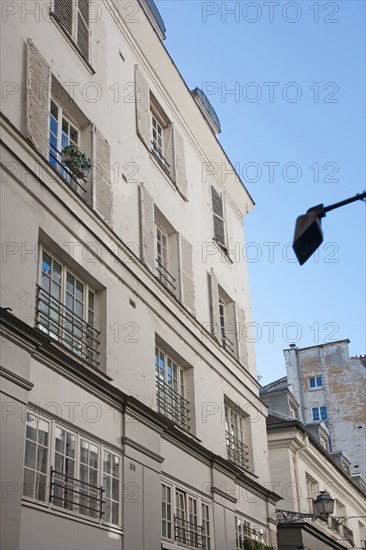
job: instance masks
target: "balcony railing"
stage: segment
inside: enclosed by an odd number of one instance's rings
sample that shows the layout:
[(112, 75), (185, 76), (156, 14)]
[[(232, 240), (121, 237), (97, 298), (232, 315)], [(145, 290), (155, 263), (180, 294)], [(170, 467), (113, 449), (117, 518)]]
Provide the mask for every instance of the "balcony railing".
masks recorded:
[(335, 517), (331, 516), (330, 517), (330, 528), (336, 532), (339, 533), (340, 531), (340, 524)]
[(50, 143), (50, 160), (51, 166), (53, 166), (65, 181), (76, 191), (80, 194), (81, 191), (82, 199), (87, 191), (84, 184), (83, 186), (79, 181), (80, 179), (85, 183), (85, 178), (77, 178), (69, 168), (62, 162), (61, 158), (61, 152)]
[(227, 453), (228, 459), (243, 468), (248, 470), (248, 457), (247, 446), (234, 436), (227, 431), (226, 432), (226, 437)]
[(189, 401), (180, 395), (167, 384), (157, 376), (156, 379), (158, 412), (171, 419), (176, 424), (184, 430), (189, 431)]
[(99, 520), (103, 519), (104, 512), (102, 507), (105, 503), (103, 496), (104, 488), (93, 485), (52, 469), (51, 470), (51, 476), (50, 493), (49, 497), (51, 504), (88, 517)]
[(353, 531), (350, 529), (345, 525), (343, 527), (343, 537), (353, 546), (354, 546), (354, 542)]
[(234, 352), (234, 344), (227, 336), (225, 332), (226, 331), (222, 331), (221, 338), (222, 336), (222, 344), (225, 350), (228, 351), (233, 354)]
[(166, 159), (164, 157), (160, 149), (154, 141), (151, 142), (152, 147), (152, 151), (157, 158), (160, 163), (167, 172), (170, 173), (170, 166)]
[(199, 548), (206, 548), (206, 541), (207, 537), (205, 537), (203, 532), (203, 528), (195, 523), (190, 522), (180, 518), (174, 515), (174, 519), (175, 537), (176, 541), (190, 547)]
[(91, 325), (86, 322), (71, 310), (38, 285), (37, 284), (36, 305), (36, 326), (89, 363), (97, 367), (99, 363), (98, 359), (99, 353), (98, 349), (100, 336), (100, 332)]
[(169, 288), (169, 290), (174, 291), (176, 290), (176, 285), (175, 287), (176, 280), (163, 265), (157, 258), (156, 261), (156, 269), (158, 274), (158, 278), (162, 281), (163, 284)]

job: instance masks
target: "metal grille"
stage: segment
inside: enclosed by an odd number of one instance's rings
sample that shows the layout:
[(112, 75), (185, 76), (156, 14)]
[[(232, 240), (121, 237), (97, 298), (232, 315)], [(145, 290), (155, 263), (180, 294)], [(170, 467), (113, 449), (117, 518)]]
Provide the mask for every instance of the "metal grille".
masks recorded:
[(80, 190), (84, 193), (88, 192), (86, 189), (78, 180), (81, 179), (85, 182), (84, 178), (77, 178), (74, 174), (61, 160), (61, 152), (56, 149), (50, 142), (50, 163), (60, 174), (71, 187), (74, 187), (70, 180), (70, 178), (75, 185), (75, 190)]
[(204, 548), (206, 547), (203, 541), (203, 527), (196, 524), (180, 518), (174, 515), (175, 537), (176, 541), (184, 544), (191, 547), (198, 548)]
[(225, 332), (222, 332), (222, 344), (225, 350), (228, 351), (233, 354), (234, 352), (234, 343), (226, 336)]
[(164, 157), (162, 153), (157, 144), (153, 141), (151, 142), (152, 146), (152, 151), (156, 156), (160, 163), (162, 164), (163, 168), (169, 172), (169, 168), (170, 166), (166, 159)]
[(343, 537), (353, 546), (354, 546), (354, 542), (353, 531), (350, 529), (345, 525), (343, 527)]
[(228, 459), (233, 462), (245, 469), (248, 469), (247, 446), (234, 436), (227, 431), (226, 432), (226, 439)]
[(104, 514), (103, 507), (105, 503), (103, 496), (104, 489), (100, 487), (79, 480), (75, 478), (52, 469), (51, 468), (50, 501), (53, 505), (99, 520), (102, 519)]
[(175, 423), (185, 430), (189, 432), (189, 424), (188, 426), (189, 418), (189, 401), (180, 395), (161, 379), (157, 375), (156, 379), (157, 393), (157, 399), (158, 411), (168, 417)]
[(98, 349), (99, 344), (100, 332), (77, 315), (49, 293), (37, 284), (36, 305), (36, 323), (37, 327), (46, 332), (53, 338), (94, 366), (99, 366), (98, 358), (99, 354)]
[(156, 261), (156, 269), (158, 274), (158, 278), (162, 281), (162, 283), (170, 289), (170, 290), (175, 291), (176, 289), (176, 285), (175, 287), (176, 280), (163, 265), (157, 258)]

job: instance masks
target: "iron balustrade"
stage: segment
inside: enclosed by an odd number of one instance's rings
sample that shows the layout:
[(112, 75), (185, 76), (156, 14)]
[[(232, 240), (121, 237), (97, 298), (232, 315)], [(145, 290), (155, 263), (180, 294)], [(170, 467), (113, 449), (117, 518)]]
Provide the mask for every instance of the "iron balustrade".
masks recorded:
[[(62, 152), (60, 151), (50, 143), (50, 156), (55, 162), (57, 166), (54, 167), (64, 180), (70, 185), (70, 182), (68, 178), (71, 178), (78, 188), (80, 188), (83, 193), (87, 192), (86, 188), (78, 181), (81, 179), (85, 182), (85, 178), (77, 178), (73, 172), (60, 160), (61, 158)], [(63, 172), (67, 173), (65, 178)], [(53, 164), (50, 160), (51, 166)]]
[(57, 471), (51, 468), (51, 479), (49, 501), (54, 505), (92, 518), (102, 520), (104, 515), (103, 506), (105, 502), (103, 499), (103, 493), (106, 491), (100, 486), (93, 485), (66, 474)]
[(222, 344), (225, 350), (228, 351), (233, 354), (234, 352), (234, 343), (227, 337), (225, 332), (223, 330), (222, 335)]
[(191, 547), (198, 548), (206, 548), (206, 540), (208, 537), (204, 533), (203, 527), (197, 524), (183, 519), (176, 516), (174, 516), (174, 521), (175, 537), (176, 541), (184, 544)]
[(226, 432), (226, 439), (228, 459), (238, 465), (245, 469), (248, 469), (248, 460), (247, 455), (248, 457), (247, 447), (244, 443), (234, 436), (227, 431)]
[(169, 287), (170, 288), (174, 291), (176, 290), (176, 286), (173, 284), (177, 281), (176, 280), (163, 265), (156, 257), (157, 269), (156, 267), (159, 279), (161, 280), (164, 285)]
[(172, 420), (176, 424), (184, 430), (189, 431), (189, 401), (187, 400), (157, 376), (156, 377), (158, 413), (160, 412)]
[(153, 140), (151, 143), (152, 147), (152, 151), (155, 155), (160, 163), (167, 172), (169, 173), (169, 171), (170, 165), (162, 154), (162, 153), (159, 148)]
[(345, 525), (343, 525), (343, 538), (347, 540), (352, 546), (354, 546), (354, 542), (353, 531), (350, 529)]
[(98, 349), (100, 336), (100, 332), (81, 318), (57, 299), (38, 285), (36, 285), (37, 290), (36, 295), (36, 326), (47, 333), (53, 338), (94, 366), (98, 367), (99, 363), (97, 357), (100, 355)]

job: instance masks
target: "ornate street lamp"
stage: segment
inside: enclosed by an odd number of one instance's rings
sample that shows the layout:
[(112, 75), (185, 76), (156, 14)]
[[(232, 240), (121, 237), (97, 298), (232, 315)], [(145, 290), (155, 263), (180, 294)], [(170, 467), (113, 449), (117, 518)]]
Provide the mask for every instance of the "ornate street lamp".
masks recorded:
[(279, 521), (284, 523), (294, 521), (301, 519), (311, 519), (311, 521), (315, 521), (319, 519), (326, 522), (331, 514), (333, 513), (334, 507), (334, 499), (332, 499), (329, 493), (325, 491), (321, 491), (313, 503), (313, 513), (306, 513), (296, 512), (285, 510), (276, 509), (276, 516)]

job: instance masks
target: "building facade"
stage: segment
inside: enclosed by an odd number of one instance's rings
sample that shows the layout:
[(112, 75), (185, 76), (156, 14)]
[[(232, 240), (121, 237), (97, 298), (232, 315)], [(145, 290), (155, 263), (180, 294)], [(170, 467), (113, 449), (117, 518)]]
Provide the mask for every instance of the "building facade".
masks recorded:
[(324, 421), (329, 431), (329, 437), (330, 450), (336, 454), (340, 451), (348, 458), (348, 469), (357, 482), (360, 478), (365, 479), (366, 468), (366, 356), (350, 357), (348, 349), (349, 340), (342, 340), (330, 343), (303, 348), (292, 348), (284, 350), (288, 383), (293, 389), (294, 396), (300, 405), (299, 410), (300, 419), (307, 425)]
[(1, 193), (2, 252), (1, 275), (1, 418), (2, 549), (153, 549), (204, 548), (241, 550), (246, 536), (258, 547), (276, 546), (275, 493), (270, 489), (265, 410), (260, 402), (252, 338), (245, 338), (251, 315), (246, 266), (230, 253), (243, 239), (243, 219), (254, 203), (217, 140), (220, 122), (205, 96), (197, 88), (192, 95), (164, 46), (165, 26), (152, 1), (30, 0), (2, 4), (2, 68), (3, 84), (1, 126), (2, 166)]

